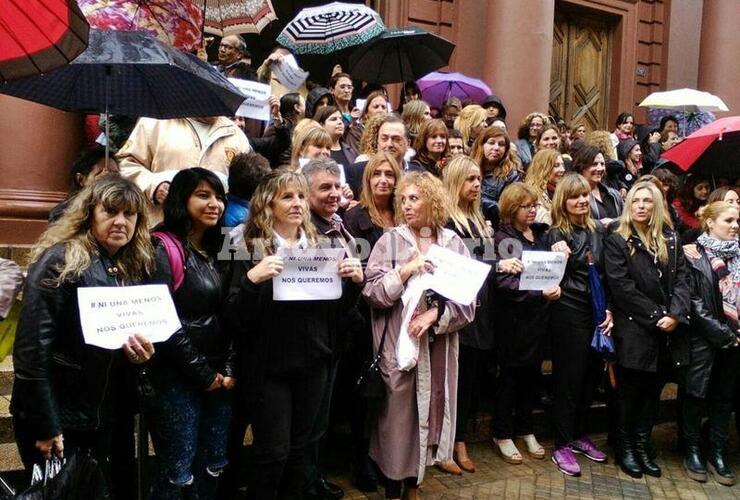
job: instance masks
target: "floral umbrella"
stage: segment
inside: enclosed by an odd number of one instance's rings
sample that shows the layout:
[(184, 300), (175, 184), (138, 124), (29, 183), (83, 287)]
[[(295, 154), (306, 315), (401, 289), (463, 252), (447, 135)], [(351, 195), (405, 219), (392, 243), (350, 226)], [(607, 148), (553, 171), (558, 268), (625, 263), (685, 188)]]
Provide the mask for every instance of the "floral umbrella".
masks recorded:
[(201, 28), (203, 20), (202, 5), (203, 0), (78, 0), (79, 5), (92, 27), (103, 30), (111, 30), (115, 31), (126, 30), (143, 31), (174, 47), (189, 51), (197, 51), (201, 45)]
[(270, 0), (205, 0), (205, 31), (223, 37), (231, 35), (246, 33), (260, 33), (270, 22), (278, 20)]

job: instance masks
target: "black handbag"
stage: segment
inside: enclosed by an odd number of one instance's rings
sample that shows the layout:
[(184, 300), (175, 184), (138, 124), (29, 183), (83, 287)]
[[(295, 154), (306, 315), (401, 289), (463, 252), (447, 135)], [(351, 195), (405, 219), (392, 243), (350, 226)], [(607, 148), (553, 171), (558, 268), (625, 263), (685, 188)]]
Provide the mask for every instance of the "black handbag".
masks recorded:
[(370, 403), (378, 403), (383, 401), (386, 395), (386, 391), (380, 370), (380, 362), (385, 342), (389, 319), (387, 312), (384, 312), (385, 319), (383, 332), (377, 353), (368, 361), (365, 364), (356, 382), (355, 389), (362, 399)]

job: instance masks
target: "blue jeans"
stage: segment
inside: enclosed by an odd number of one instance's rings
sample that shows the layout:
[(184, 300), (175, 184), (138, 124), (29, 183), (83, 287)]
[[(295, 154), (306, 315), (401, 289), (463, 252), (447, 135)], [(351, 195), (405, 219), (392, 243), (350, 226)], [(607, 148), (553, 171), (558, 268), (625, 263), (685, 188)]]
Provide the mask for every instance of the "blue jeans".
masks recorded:
[(227, 463), (226, 452), (232, 409), (231, 393), (221, 389), (211, 392), (198, 391), (178, 382), (170, 381), (157, 390), (156, 398), (145, 405), (145, 413), (149, 421), (159, 469), (150, 489), (149, 496), (150, 500), (179, 500), (185, 498), (208, 500), (215, 498), (218, 478)]

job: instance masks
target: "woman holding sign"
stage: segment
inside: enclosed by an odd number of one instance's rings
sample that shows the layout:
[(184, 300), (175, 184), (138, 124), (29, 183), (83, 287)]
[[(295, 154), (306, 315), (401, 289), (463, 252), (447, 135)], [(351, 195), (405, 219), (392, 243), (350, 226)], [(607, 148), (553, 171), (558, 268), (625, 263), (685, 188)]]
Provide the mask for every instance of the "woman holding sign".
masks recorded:
[(653, 460), (650, 438), (657, 416), (662, 388), (675, 368), (686, 366), (689, 360), (688, 339), (681, 324), (688, 325), (691, 303), (688, 279), (683, 252), (678, 237), (671, 227), (670, 216), (662, 191), (650, 181), (640, 181), (633, 185), (625, 200), (625, 207), (616, 229), (605, 240), (606, 270), (614, 308), (614, 336), (618, 359), (618, 413), (619, 447), (617, 456), (622, 470), (631, 477), (640, 477), (644, 474), (660, 478), (661, 469)]
[(152, 483), (149, 499), (176, 499), (197, 493), (197, 499), (214, 499), (218, 478), (226, 464), (226, 446), (231, 417), (232, 399), (229, 392), (236, 384), (231, 329), (222, 327), (218, 314), (228, 289), (228, 270), (222, 268), (216, 257), (222, 243), (221, 230), (226, 201), (223, 184), (211, 171), (196, 167), (179, 171), (173, 180), (164, 207), (164, 222), (153, 230), (157, 264), (157, 270), (153, 281), (168, 284), (183, 328), (162, 344), (158, 354), (146, 368), (142, 381), (144, 397), (143, 408), (149, 420), (160, 472)]
[[(549, 314), (548, 301), (559, 300), (561, 292), (559, 285), (547, 291), (520, 290), (520, 272), (510, 272), (505, 274), (497, 274), (495, 279), (494, 318), (496, 337), (496, 353), (500, 369), (496, 386), (495, 417), (493, 423), (494, 441), (505, 462), (516, 464), (522, 463), (522, 457), (513, 440), (516, 436), (522, 439), (531, 458), (545, 459), (545, 451), (533, 434), (532, 413), (537, 391), (536, 385), (540, 377), (544, 345), (549, 333)], [(545, 251), (549, 249), (545, 239), (547, 225), (535, 222), (538, 206), (538, 192), (530, 186), (517, 181), (505, 189), (500, 200), (501, 227), (495, 234), (496, 249), (500, 258), (504, 257), (521, 259), (523, 251)]]
[[(274, 280), (295, 278), (281, 274), (288, 263), (281, 255), (289, 254), (302, 257), (319, 254), (320, 238), (310, 219), (308, 204), (308, 187), (303, 175), (279, 169), (266, 177), (254, 193), (244, 237), (251, 259), (236, 263), (227, 305), (228, 314), (238, 326), (238, 348), (244, 380), (240, 394), (250, 410), (254, 440), (247, 495), (250, 499), (299, 498), (303, 488), (305, 448), (323, 397), (332, 357), (339, 319), (357, 299), (363, 276), (360, 260), (353, 258), (341, 258), (336, 269), (319, 279), (341, 279), (339, 299), (275, 300), (274, 294), (278, 287)], [(297, 282), (287, 287), (298, 293), (309, 288)], [(322, 264), (317, 261), (302, 267), (316, 271)], [(284, 291), (285, 283), (277, 282)]]
[(396, 350), (403, 324), (404, 306), (401, 298), (412, 279), (434, 270), (434, 265), (424, 257), (434, 244), (466, 256), (468, 252), (462, 240), (452, 231), (444, 227), (448, 221), (446, 193), (441, 182), (429, 173), (412, 172), (406, 175), (398, 184), (395, 214), (401, 225), (383, 235), (373, 249), (367, 267), (367, 281), (362, 294), (372, 308), (372, 323), (374, 348), (381, 353), (380, 370), (387, 389), (386, 404), (371, 431), (370, 455), (386, 479), (386, 498), (400, 498), (403, 483), (406, 489), (405, 498), (415, 499), (426, 466), (452, 462), (455, 431), (458, 370), (458, 331), (474, 319), (475, 304), (460, 305), (446, 300), (437, 294), (424, 294), (406, 329), (407, 335), (419, 341), (418, 365), (408, 371), (400, 370)]
[(553, 379), (553, 414), (555, 445), (552, 460), (565, 475), (580, 476), (580, 467), (573, 453), (582, 454), (596, 462), (605, 462), (608, 456), (596, 447), (586, 433), (586, 420), (595, 389), (601, 377), (603, 365), (591, 350), (590, 345), (595, 327), (599, 327), (605, 334), (609, 334), (613, 326), (611, 312), (607, 310), (605, 320), (599, 325), (594, 324), (588, 266), (591, 259), (602, 276), (604, 271), (603, 245), (604, 227), (592, 218), (589, 201), (591, 187), (585, 178), (576, 173), (564, 177), (558, 184), (553, 197), (552, 224), (547, 239), (552, 251), (565, 253), (568, 257), (565, 273), (560, 285), (561, 297), (550, 304), (551, 320)]
[[(28, 470), (36, 463), (43, 467), (44, 458), (74, 454), (77, 450), (92, 451), (110, 481), (110, 458), (113, 453), (114, 417), (119, 415), (116, 406), (125, 392), (127, 365), (145, 363), (154, 353), (154, 346), (142, 336), (132, 336), (120, 350), (112, 351), (84, 344), (76, 290), (85, 287), (110, 287), (141, 284), (155, 268), (146, 212), (147, 199), (133, 182), (116, 176), (102, 178), (87, 186), (75, 196), (62, 217), (41, 236), (32, 254), (13, 354), (15, 378), (11, 406), (16, 440), (23, 463)], [(113, 484), (117, 498), (127, 498), (127, 485)]]

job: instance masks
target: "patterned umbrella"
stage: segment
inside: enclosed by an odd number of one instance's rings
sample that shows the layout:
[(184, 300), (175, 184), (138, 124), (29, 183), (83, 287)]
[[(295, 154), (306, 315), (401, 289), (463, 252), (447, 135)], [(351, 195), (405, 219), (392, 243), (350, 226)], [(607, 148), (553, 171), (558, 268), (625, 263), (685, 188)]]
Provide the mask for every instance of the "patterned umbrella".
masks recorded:
[(205, 21), (205, 31), (223, 37), (231, 35), (246, 33), (260, 33), (270, 22), (278, 20), (270, 0), (206, 0)]
[(303, 9), (294, 19), (289, 22), (277, 38), (277, 42), (289, 49), (300, 54), (327, 54), (366, 42), (384, 32), (385, 27), (378, 13), (366, 6), (359, 4), (347, 4), (339, 2), (335, 2), (324, 6)]
[(89, 26), (74, 0), (25, 0), (21, 2), (13, 1), (0, 3), (0, 81), (10, 80), (47, 72), (66, 64), (80, 54), (87, 46)]
[(196, 51), (201, 47), (202, 0), (78, 0), (79, 5), (92, 27), (102, 30), (143, 31), (174, 47), (189, 51)]
[(661, 109), (649, 108), (648, 115), (649, 122), (652, 127), (658, 127), (661, 119), (665, 116), (673, 116), (678, 120), (679, 128), (679, 135), (683, 137), (687, 136), (698, 130), (708, 124), (716, 120), (715, 114), (707, 111), (691, 112), (682, 112), (669, 109)]

